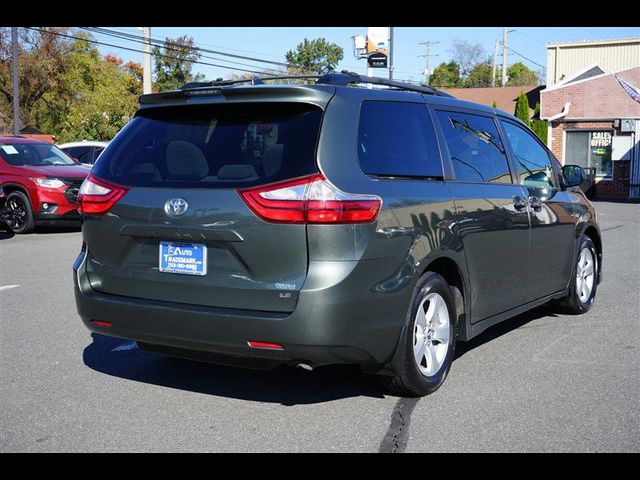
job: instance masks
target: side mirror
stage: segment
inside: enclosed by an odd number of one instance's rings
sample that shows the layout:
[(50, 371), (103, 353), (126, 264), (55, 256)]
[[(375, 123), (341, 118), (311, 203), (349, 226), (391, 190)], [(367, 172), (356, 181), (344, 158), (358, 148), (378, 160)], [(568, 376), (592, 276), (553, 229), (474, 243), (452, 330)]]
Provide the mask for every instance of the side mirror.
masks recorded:
[(566, 165), (562, 167), (562, 171), (566, 187), (575, 187), (581, 185), (585, 179), (584, 171), (582, 167), (577, 165)]

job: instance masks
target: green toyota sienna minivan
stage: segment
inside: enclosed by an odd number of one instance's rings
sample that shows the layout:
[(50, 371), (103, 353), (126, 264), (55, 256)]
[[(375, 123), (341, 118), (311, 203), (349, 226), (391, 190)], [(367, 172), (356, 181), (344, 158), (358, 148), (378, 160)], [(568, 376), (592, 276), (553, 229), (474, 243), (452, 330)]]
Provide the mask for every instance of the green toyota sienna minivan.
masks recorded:
[(562, 166), (525, 124), (502, 111), (458, 100), (435, 89), (343, 72), (324, 75), (308, 83), (268, 84), (266, 79), (189, 84), (176, 91), (141, 96), (138, 113), (107, 147), (79, 191), (79, 209), (84, 218), (82, 249), (73, 267), (77, 307), (84, 324), (93, 332), (136, 341), (142, 350), (213, 362), (263, 369), (287, 363), (309, 369), (328, 364), (357, 363), (366, 373), (377, 373), (392, 392), (409, 396), (427, 395), (441, 386), (451, 366), (457, 341), (467, 341), (494, 324), (554, 299), (575, 315), (588, 311), (594, 302), (602, 265), (602, 243), (595, 210), (578, 186), (584, 180), (580, 166)]

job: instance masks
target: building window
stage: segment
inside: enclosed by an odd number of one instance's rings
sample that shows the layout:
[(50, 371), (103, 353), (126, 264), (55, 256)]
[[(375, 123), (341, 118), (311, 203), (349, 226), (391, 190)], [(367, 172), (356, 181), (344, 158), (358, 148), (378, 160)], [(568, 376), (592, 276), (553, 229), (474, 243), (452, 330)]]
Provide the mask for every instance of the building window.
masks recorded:
[(597, 177), (609, 179), (612, 178), (613, 168), (612, 160), (611, 156), (612, 152), (612, 147), (613, 131), (566, 131), (566, 155), (565, 164), (574, 164), (589, 168), (594, 170)]

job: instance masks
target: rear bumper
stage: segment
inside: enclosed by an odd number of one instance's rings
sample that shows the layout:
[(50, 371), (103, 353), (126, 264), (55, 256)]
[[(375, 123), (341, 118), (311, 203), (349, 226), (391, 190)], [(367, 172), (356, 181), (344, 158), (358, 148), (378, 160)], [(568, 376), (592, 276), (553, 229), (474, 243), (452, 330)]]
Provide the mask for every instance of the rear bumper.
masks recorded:
[[(209, 360), (218, 363), (243, 364), (240, 360), (255, 359), (266, 360), (273, 364), (288, 363), (304, 363), (315, 365), (353, 363), (372, 366), (385, 364), (393, 355), (399, 337), (409, 298), (404, 290), (410, 290), (412, 285), (398, 292), (374, 293), (366, 286), (360, 285), (364, 277), (371, 275), (371, 269), (380, 270), (379, 261), (355, 261), (351, 272), (343, 280), (325, 288), (302, 290), (295, 311), (290, 313), (282, 313), (195, 306), (191, 305), (140, 299), (102, 293), (92, 288), (84, 271), (84, 261), (77, 261), (74, 267), (75, 298), (79, 314), (88, 330), (101, 334), (136, 341), (144, 345), (162, 347), (155, 350), (165, 353), (196, 358), (195, 352), (215, 354), (230, 361)], [(249, 340), (278, 343), (284, 346), (283, 350), (254, 349), (247, 344)], [(97, 325), (91, 320), (100, 320), (112, 323), (110, 327)], [(180, 351), (191, 351), (195, 355), (183, 355)], [(310, 265), (310, 277), (315, 268)]]

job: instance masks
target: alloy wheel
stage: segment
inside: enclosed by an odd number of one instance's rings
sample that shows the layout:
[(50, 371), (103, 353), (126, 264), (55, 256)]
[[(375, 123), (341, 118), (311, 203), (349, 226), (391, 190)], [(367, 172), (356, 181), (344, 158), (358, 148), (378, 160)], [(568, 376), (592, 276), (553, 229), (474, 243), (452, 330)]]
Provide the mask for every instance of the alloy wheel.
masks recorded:
[(7, 205), (8, 209), (7, 216), (7, 222), (11, 229), (15, 231), (20, 231), (26, 225), (27, 219), (27, 208), (20, 198), (16, 197), (13, 197), (8, 200)]
[(421, 302), (417, 311), (414, 322), (413, 348), (414, 358), (420, 372), (428, 378), (437, 374), (444, 363), (449, 348), (450, 332), (450, 321), (448, 307), (443, 297), (436, 293), (429, 293)]
[(593, 290), (595, 275), (595, 259), (592, 252), (589, 248), (586, 247), (581, 250), (578, 260), (576, 271), (576, 292), (582, 304), (587, 303)]

